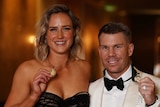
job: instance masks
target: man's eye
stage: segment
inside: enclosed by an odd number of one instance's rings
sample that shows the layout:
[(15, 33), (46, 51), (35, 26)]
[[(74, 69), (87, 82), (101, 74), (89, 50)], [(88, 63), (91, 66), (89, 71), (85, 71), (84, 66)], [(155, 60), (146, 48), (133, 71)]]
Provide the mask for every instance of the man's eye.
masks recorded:
[(64, 28), (63, 29), (67, 31), (71, 29), (72, 28), (66, 27)]
[(109, 47), (105, 46), (102, 48), (106, 49)]
[(116, 45), (115, 48), (120, 48), (121, 46), (120, 45)]

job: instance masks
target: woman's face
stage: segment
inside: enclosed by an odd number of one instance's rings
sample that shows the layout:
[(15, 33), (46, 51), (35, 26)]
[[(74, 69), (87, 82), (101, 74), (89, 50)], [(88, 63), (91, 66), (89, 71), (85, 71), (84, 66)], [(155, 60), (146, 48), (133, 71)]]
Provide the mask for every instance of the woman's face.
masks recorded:
[(68, 53), (71, 46), (73, 42), (74, 31), (72, 21), (68, 15), (64, 13), (55, 13), (51, 15), (49, 22), (49, 26), (48, 28), (46, 38), (47, 36), (47, 42), (50, 48), (50, 52), (53, 52), (61, 54)]

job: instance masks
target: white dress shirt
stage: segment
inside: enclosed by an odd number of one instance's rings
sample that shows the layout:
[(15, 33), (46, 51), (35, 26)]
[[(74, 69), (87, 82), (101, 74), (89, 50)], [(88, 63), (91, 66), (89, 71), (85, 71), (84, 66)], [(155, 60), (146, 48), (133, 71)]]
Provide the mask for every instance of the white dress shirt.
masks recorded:
[[(131, 66), (130, 66), (125, 73), (121, 75), (118, 79), (121, 77), (121, 78), (124, 79), (122, 80), (127, 82), (124, 82), (124, 86), (124, 89), (123, 90), (119, 90), (116, 86), (112, 86), (114, 87), (109, 91), (104, 87), (103, 97), (102, 100), (103, 98), (102, 103), (102, 107), (122, 107), (124, 100), (127, 90), (127, 89), (129, 85), (130, 81), (132, 81), (132, 79), (131, 79), (127, 81), (126, 81), (126, 80), (130, 78), (132, 75), (132, 71), (130, 70), (132, 70)], [(105, 73), (105, 77), (107, 77), (109, 79), (113, 79), (107, 72), (106, 70)]]

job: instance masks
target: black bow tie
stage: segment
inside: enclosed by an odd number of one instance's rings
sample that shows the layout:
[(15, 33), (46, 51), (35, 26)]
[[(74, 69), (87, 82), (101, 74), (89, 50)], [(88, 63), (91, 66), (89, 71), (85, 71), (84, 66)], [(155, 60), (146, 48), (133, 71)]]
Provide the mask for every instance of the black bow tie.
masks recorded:
[(105, 86), (109, 92), (111, 90), (113, 86), (117, 86), (118, 89), (123, 90), (124, 86), (122, 77), (121, 79), (120, 77), (119, 79), (115, 81), (116, 80), (109, 80), (108, 78), (104, 78), (104, 82)]

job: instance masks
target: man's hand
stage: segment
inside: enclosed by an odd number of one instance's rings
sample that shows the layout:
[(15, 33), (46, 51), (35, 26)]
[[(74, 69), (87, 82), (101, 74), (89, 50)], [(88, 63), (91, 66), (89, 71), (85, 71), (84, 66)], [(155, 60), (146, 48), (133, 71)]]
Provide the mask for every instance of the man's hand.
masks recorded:
[(155, 83), (148, 77), (144, 77), (146, 78), (142, 78), (138, 83), (139, 87), (139, 91), (143, 97), (146, 104), (149, 105), (153, 104), (156, 100), (155, 85)]

